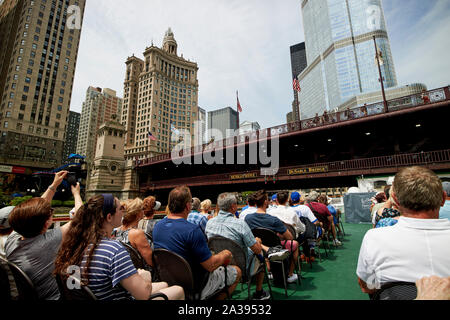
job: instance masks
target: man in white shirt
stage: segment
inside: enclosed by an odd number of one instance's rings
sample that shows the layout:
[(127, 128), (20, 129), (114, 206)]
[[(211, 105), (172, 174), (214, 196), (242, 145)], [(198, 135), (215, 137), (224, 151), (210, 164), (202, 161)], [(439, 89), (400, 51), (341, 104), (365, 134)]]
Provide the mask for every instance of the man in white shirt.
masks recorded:
[(450, 271), (450, 222), (446, 219), (439, 219), (439, 209), (445, 202), (446, 194), (443, 190), (441, 181), (431, 170), (420, 167), (409, 167), (399, 171), (395, 177), (393, 185), (392, 197), (401, 212), (401, 217), (396, 225), (383, 228), (369, 230), (364, 237), (360, 251), (357, 270), (358, 281), (363, 292), (372, 294), (385, 283), (402, 281), (413, 283), (422, 278), (431, 276), (450, 277)]
[[(284, 223), (293, 226), (296, 234), (291, 235), (296, 239), (305, 232), (305, 225), (302, 223), (294, 210), (288, 206), (288, 202), (289, 194), (286, 192), (278, 192), (276, 200), (276, 207), (269, 212), (267, 212), (269, 215), (274, 216), (281, 220)], [(298, 243), (295, 239), (294, 241), (286, 241), (285, 245), (286, 249), (288, 249), (292, 252), (293, 258), (290, 265), (289, 274), (293, 274), (292, 273), (295, 267), (295, 262), (297, 261), (299, 252), (298, 249)]]
[(245, 221), (245, 218), (248, 214), (252, 214), (256, 212), (257, 211), (257, 207), (254, 199), (254, 195), (253, 194), (248, 197), (248, 207), (239, 214), (239, 219), (241, 219)]

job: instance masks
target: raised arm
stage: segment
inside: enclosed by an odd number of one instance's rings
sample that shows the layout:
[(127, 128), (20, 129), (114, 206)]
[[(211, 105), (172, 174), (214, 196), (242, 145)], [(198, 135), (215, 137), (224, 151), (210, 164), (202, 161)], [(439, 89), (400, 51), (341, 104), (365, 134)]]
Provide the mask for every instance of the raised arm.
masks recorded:
[(55, 194), (57, 189), (67, 175), (69, 171), (61, 171), (57, 173), (56, 172), (53, 183), (51, 184), (41, 197), (50, 203), (51, 203), (52, 200)]
[[(78, 210), (83, 204), (80, 193), (80, 185), (78, 182), (76, 186), (71, 186), (71, 190), (75, 201), (74, 216)], [(61, 227), (61, 230), (63, 239), (64, 239), (70, 227), (71, 223), (72, 222), (69, 222), (67, 223)]]

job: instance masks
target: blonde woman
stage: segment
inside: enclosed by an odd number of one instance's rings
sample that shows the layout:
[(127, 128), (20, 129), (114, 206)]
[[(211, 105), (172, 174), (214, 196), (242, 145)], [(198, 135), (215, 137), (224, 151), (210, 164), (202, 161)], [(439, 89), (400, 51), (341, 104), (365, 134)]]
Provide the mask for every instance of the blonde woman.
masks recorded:
[(143, 202), (139, 197), (130, 201), (126, 201), (124, 204), (125, 212), (122, 221), (122, 226), (114, 230), (113, 235), (115, 239), (129, 244), (139, 251), (139, 252), (149, 266), (153, 267), (151, 244), (149, 242), (143, 230), (137, 228), (139, 221), (144, 217)]
[(211, 208), (212, 204), (211, 200), (207, 199), (203, 201), (202, 201), (200, 205), (201, 214), (207, 218), (208, 220), (212, 218), (212, 216), (210, 213)]

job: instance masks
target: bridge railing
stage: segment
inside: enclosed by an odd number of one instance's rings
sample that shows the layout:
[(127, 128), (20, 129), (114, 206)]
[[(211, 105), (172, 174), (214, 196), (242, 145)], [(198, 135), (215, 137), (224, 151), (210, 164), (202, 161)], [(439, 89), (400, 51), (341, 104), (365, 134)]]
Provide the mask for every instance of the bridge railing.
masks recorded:
[[(251, 134), (249, 141), (255, 141), (277, 135), (283, 135), (289, 133), (346, 121), (372, 116), (384, 113), (384, 106), (382, 102), (379, 102), (333, 113), (318, 115), (313, 118), (307, 119), (260, 130)], [(427, 91), (422, 94), (415, 94), (393, 99), (387, 101), (388, 107), (388, 111), (395, 111), (420, 106), (429, 103), (435, 103), (450, 100), (450, 86)], [(191, 148), (191, 155), (206, 150), (228, 146), (235, 144), (245, 143), (245, 136), (241, 136), (233, 137)], [(170, 153), (150, 158), (143, 160), (137, 161), (136, 165), (146, 165), (168, 160), (172, 157)], [(189, 148), (180, 152), (180, 154), (189, 154)]]
[[(277, 177), (283, 177), (290, 176), (289, 171), (294, 169), (298, 169), (302, 170), (307, 169), (312, 172), (327, 173), (360, 170), (367, 170), (381, 168), (403, 167), (417, 165), (426, 165), (440, 163), (450, 163), (450, 149), (435, 151), (394, 155), (360, 159), (346, 160), (332, 162), (309, 164), (300, 166), (282, 167), (278, 172)], [(222, 174), (218, 174), (203, 176), (199, 176), (158, 181), (150, 183), (145, 183), (141, 185), (142, 189), (150, 188), (160, 186), (188, 185), (200, 182), (211, 181), (218, 184), (231, 180), (231, 176), (245, 173), (251, 174), (256, 173), (255, 178), (247, 179), (249, 181), (264, 178), (264, 176), (261, 176), (258, 169), (253, 171), (239, 172), (233, 172)], [(324, 170), (313, 170), (319, 168)]]

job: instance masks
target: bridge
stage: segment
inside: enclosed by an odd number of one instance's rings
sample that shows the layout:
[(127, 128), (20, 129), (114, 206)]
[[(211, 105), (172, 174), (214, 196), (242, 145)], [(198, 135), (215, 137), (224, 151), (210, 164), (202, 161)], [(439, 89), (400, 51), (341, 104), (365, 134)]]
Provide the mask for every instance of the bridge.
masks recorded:
[[(182, 151), (180, 155), (185, 161), (192, 164), (174, 164), (170, 153), (135, 162), (139, 178), (140, 191), (144, 194), (155, 194), (166, 195), (168, 190), (176, 186), (185, 184), (203, 194), (211, 194), (216, 196), (217, 192), (253, 190), (258, 188), (275, 189), (287, 188), (292, 189), (356, 185), (356, 177), (383, 174), (393, 174), (401, 167), (415, 165), (425, 166), (433, 170), (443, 172), (450, 169), (450, 146), (447, 127), (450, 114), (450, 86), (427, 91), (423, 97), (420, 93), (387, 101), (388, 108), (386, 113), (382, 102), (364, 106), (266, 129), (247, 135), (233, 137)], [(279, 138), (279, 170), (274, 174), (261, 174), (260, 168), (265, 166), (260, 159), (253, 165), (249, 158), (249, 150), (267, 139), (267, 155), (271, 153), (271, 142), (274, 137)], [(206, 153), (214, 155), (226, 152), (233, 148), (234, 164), (195, 165), (196, 160)]]

